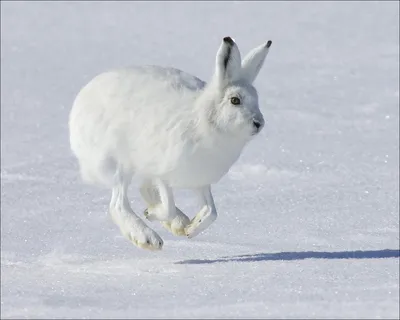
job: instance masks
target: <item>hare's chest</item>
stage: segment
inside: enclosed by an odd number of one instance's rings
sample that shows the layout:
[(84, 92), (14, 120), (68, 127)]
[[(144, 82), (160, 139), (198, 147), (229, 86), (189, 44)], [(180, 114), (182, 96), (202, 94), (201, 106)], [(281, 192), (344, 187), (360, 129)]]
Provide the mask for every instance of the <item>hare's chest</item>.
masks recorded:
[(180, 165), (176, 167), (174, 171), (169, 174), (167, 178), (171, 186), (186, 188), (199, 187), (218, 182), (229, 170), (239, 157), (244, 146), (232, 145), (228, 143), (218, 145), (218, 147), (207, 147), (209, 146), (200, 147), (194, 150), (187, 149), (182, 155), (182, 161), (180, 161)]

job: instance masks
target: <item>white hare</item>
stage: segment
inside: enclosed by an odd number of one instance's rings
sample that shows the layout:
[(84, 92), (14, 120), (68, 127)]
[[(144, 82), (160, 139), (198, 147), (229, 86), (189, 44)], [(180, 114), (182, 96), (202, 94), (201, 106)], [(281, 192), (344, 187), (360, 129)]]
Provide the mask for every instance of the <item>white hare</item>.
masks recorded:
[[(194, 237), (208, 227), (218, 217), (211, 191), (211, 185), (219, 181), (236, 161), (247, 142), (264, 127), (264, 118), (259, 109), (257, 91), (252, 85), (262, 66), (271, 44), (271, 40), (254, 49), (242, 60), (237, 44), (229, 37), (224, 37), (217, 54), (214, 75), (208, 84), (193, 76), (176, 69), (153, 66), (133, 67), (103, 73), (91, 80), (77, 95), (70, 114), (69, 123), (71, 149), (79, 161), (81, 175), (85, 182), (109, 186), (113, 190), (109, 209), (112, 218), (124, 235), (140, 248), (155, 250), (163, 248), (163, 241), (159, 235), (145, 224), (132, 210), (126, 194), (133, 175), (141, 177), (143, 181), (139, 191), (149, 207), (145, 211), (146, 218), (151, 221), (158, 220), (173, 234)], [(192, 221), (175, 206), (172, 188), (189, 188), (195, 190), (200, 197), (202, 207)]]

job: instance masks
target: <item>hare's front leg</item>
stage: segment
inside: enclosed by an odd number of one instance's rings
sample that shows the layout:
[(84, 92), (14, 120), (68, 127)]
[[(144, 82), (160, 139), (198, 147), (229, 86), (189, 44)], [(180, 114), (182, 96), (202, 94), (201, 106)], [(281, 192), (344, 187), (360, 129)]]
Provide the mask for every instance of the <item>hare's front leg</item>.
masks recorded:
[(194, 237), (206, 229), (215, 221), (217, 217), (217, 213), (211, 191), (211, 186), (209, 185), (204, 187), (196, 190), (199, 194), (201, 203), (203, 206), (202, 208), (192, 220), (190, 224), (185, 228), (185, 232), (189, 239)]
[(159, 179), (154, 179), (152, 180), (145, 180), (140, 187), (140, 192), (148, 207), (144, 212), (147, 219), (151, 221), (160, 221), (163, 226), (169, 231), (175, 235), (180, 236), (185, 236), (185, 227), (190, 223), (190, 219), (178, 208), (175, 205), (172, 190), (166, 183)]
[(124, 173), (118, 169), (117, 171), (112, 192), (112, 198), (110, 204), (110, 213), (113, 220), (119, 227), (122, 234), (138, 247), (143, 249), (156, 250), (162, 249), (163, 241), (159, 235), (145, 224), (133, 211), (130, 206), (127, 196), (127, 190), (131, 181), (132, 175)]

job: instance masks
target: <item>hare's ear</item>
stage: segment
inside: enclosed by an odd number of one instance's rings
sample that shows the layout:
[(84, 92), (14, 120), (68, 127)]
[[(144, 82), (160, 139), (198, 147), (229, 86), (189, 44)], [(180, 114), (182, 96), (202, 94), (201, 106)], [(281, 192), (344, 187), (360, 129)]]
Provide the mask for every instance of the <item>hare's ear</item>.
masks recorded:
[(272, 41), (268, 41), (268, 42), (260, 46), (255, 48), (248, 53), (244, 59), (242, 63), (242, 78), (249, 82), (249, 83), (253, 83), (259, 72), (269, 51)]
[(224, 37), (216, 56), (216, 67), (215, 74), (219, 83), (225, 83), (234, 81), (240, 78), (241, 74), (241, 58), (239, 50), (236, 44), (233, 39), (229, 37)]

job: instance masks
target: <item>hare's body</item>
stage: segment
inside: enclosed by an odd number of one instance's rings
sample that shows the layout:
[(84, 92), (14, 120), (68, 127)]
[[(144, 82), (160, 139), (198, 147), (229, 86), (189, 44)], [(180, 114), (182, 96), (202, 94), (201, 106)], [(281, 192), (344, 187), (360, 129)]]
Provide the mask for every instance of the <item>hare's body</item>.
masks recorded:
[[(258, 94), (252, 83), (260, 70), (271, 45), (270, 41), (254, 49), (242, 60), (235, 42), (231, 38), (225, 37), (217, 53), (215, 73), (208, 84), (195, 77), (177, 69), (153, 66), (135, 67), (106, 72), (94, 78), (77, 95), (70, 114), (69, 123), (71, 148), (79, 162), (82, 178), (88, 182), (112, 187), (110, 211), (113, 220), (120, 228), (122, 233), (137, 246), (148, 249), (161, 249), (163, 242), (157, 233), (146, 225), (131, 209), (126, 192), (134, 174), (144, 179), (139, 191), (149, 207), (144, 214), (149, 221), (158, 220), (175, 235), (187, 235), (190, 239), (204, 230), (218, 217), (211, 191), (211, 185), (217, 182), (225, 174), (238, 158), (247, 142), (263, 128), (264, 120), (258, 106)], [(175, 205), (172, 188), (190, 188), (197, 192), (203, 206), (196, 216), (191, 220)]]
[[(191, 188), (199, 187), (217, 182), (229, 169), (239, 156), (246, 141), (240, 143), (235, 135), (217, 132), (210, 137), (209, 131), (214, 130), (206, 117), (199, 117), (196, 100), (207, 84), (195, 77), (176, 69), (153, 66), (129, 68), (107, 72), (96, 77), (83, 88), (76, 99), (71, 112), (71, 148), (79, 160), (82, 174), (87, 182), (110, 184), (118, 166), (122, 166), (125, 171), (147, 178), (159, 177), (173, 187)], [(220, 149), (225, 151), (221, 156)]]

